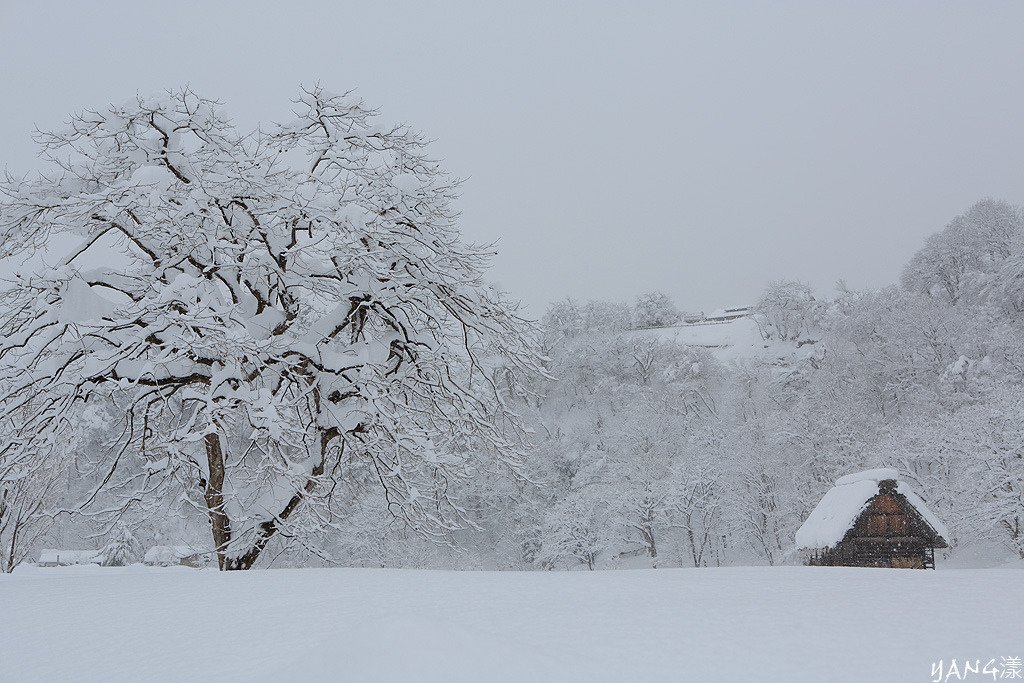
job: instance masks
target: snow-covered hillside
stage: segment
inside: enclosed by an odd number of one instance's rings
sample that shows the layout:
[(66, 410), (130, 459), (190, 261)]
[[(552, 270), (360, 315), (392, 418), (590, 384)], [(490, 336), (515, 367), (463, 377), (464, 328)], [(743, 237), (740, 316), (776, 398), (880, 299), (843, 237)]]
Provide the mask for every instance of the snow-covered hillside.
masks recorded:
[(728, 361), (749, 358), (792, 358), (797, 348), (795, 344), (773, 340), (765, 340), (755, 320), (749, 316), (722, 322), (706, 322), (640, 330), (629, 332), (629, 336), (653, 337), (664, 341), (709, 349), (719, 360)]
[(0, 578), (0, 681), (147, 680), (433, 680), (442, 681), (518, 680), (837, 681), (928, 681), (933, 661), (1024, 655), (1019, 625), (1024, 599), (1024, 572), (1018, 569), (922, 571), (833, 568), (748, 568), (598, 572), (432, 572), (408, 570), (279, 570), (238, 573), (168, 569), (78, 567), (66, 569), (25, 568)]

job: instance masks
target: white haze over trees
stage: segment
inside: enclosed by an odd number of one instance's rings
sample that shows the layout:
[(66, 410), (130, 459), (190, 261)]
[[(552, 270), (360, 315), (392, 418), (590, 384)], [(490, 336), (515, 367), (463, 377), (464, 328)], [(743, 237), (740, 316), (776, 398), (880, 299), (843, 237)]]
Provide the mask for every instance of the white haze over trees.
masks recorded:
[[(240, 132), (216, 103), (186, 90), (80, 113), (62, 130), (39, 135), (50, 168), (37, 176), (5, 179), (0, 214), (5, 256), (25, 265), (0, 298), (0, 560), (6, 572), (44, 545), (95, 546), (110, 565), (130, 563), (148, 546), (191, 544), (223, 568), (319, 565), (534, 569), (796, 563), (794, 532), (836, 477), (866, 467), (896, 466), (960, 539), (985, 539), (1024, 559), (1024, 220), (1018, 207), (986, 198), (925, 242), (897, 284), (878, 291), (851, 291), (841, 284), (831, 299), (794, 280), (771, 282), (755, 305), (757, 353), (693, 343), (668, 333), (682, 318), (678, 305), (661, 292), (646, 293), (633, 303), (555, 301), (536, 327), (521, 318), (514, 303), (484, 280), (490, 249), (466, 245), (457, 233), (457, 182), (428, 156), (423, 138), (407, 127), (380, 127), (373, 111), (356, 98), (315, 89), (299, 93), (291, 121)], [(32, 261), (44, 252), (53, 268)]]

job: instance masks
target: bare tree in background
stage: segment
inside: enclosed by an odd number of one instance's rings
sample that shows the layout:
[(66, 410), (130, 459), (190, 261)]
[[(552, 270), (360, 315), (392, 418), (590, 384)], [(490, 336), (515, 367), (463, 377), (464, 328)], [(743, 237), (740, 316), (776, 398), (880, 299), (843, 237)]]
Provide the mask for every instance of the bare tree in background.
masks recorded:
[(52, 526), (55, 516), (55, 509), (65, 488), (67, 460), (63, 455), (52, 454), (0, 469), (0, 572), (9, 573), (28, 558), (30, 553), (42, 539)]

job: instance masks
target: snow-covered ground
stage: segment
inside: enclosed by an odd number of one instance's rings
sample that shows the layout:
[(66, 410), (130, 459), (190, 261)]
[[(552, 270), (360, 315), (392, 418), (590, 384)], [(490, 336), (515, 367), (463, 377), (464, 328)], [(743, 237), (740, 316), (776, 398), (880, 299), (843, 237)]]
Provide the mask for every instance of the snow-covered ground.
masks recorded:
[(1020, 567), (932, 571), (794, 567), (586, 572), (440, 572), (405, 570), (276, 570), (226, 574), (183, 569), (73, 567), (60, 569), (27, 568), (0, 578), (0, 681), (142, 680), (402, 680), (487, 681), (491, 680), (856, 681), (931, 681), (932, 661), (1024, 656), (1024, 572)]

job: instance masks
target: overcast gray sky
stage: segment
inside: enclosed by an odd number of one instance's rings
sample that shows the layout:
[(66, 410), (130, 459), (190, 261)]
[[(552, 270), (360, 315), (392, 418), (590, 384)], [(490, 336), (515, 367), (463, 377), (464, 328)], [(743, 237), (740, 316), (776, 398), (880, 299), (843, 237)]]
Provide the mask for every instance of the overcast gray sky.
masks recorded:
[(320, 82), (333, 91), (355, 88), (391, 120), (407, 121), (437, 140), (432, 149), (456, 174), (468, 177), (463, 196), (464, 232), (471, 240), (500, 242), (492, 277), (540, 313), (549, 301), (563, 297), (629, 299), (644, 290), (664, 289), (687, 310), (750, 302), (769, 279), (796, 277), (826, 291), (840, 277), (856, 288), (890, 284), (924, 237), (985, 195), (1024, 201), (1024, 3), (617, 3), (413, 3), (256, 1), (238, 2), (55, 2), (0, 0), (0, 164), (18, 172), (37, 167), (31, 129), (57, 125), (70, 111), (184, 84), (223, 101), (240, 122), (281, 118), (300, 83)]

